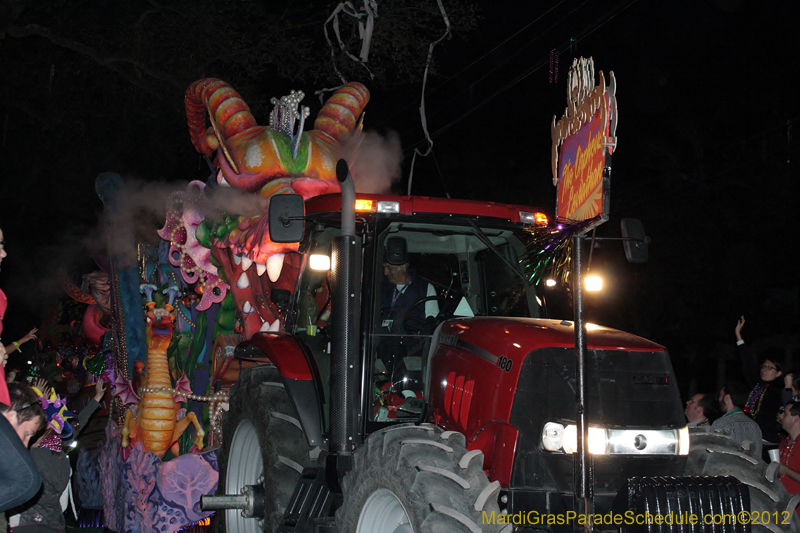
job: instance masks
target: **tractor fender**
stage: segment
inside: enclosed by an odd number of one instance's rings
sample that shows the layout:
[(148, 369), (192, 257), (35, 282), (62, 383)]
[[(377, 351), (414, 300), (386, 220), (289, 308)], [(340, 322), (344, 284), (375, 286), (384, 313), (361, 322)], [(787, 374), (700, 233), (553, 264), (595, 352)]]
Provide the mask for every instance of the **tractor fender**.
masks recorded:
[(509, 423), (502, 421), (493, 421), (479, 429), (477, 433), (467, 447), (470, 451), (479, 449), (484, 455), (484, 469), (491, 480), (497, 480), (502, 487), (509, 487), (514, 463), (519, 435), (519, 430)]
[(322, 403), (323, 393), (320, 375), (312, 357), (300, 342), (289, 333), (257, 333), (250, 340), (239, 343), (234, 354), (238, 359), (273, 365), (277, 368), (290, 400), (297, 414), (309, 446), (318, 446), (325, 449), (326, 443), (323, 437), (323, 426)]

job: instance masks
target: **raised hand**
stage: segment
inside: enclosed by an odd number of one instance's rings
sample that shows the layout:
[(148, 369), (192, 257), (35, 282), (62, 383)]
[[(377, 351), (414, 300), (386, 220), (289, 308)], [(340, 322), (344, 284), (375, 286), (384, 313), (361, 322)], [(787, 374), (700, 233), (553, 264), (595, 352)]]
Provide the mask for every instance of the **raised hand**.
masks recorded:
[(741, 331), (745, 323), (745, 319), (743, 315), (738, 319), (735, 329), (735, 333), (737, 341), (743, 341), (741, 334)]
[(19, 344), (23, 344), (28, 341), (37, 339), (37, 335), (36, 334), (38, 330), (39, 329), (35, 327), (30, 331), (18, 341)]
[(95, 391), (94, 400), (100, 403), (104, 397), (106, 389), (104, 380), (101, 378), (95, 383)]

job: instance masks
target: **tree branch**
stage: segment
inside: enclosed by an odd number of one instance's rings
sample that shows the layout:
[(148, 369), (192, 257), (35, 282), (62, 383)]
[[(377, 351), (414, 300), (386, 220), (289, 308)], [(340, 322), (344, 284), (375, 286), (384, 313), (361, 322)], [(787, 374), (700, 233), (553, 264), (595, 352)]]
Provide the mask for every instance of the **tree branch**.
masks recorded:
[(133, 59), (111, 56), (105, 56), (94, 49), (79, 42), (56, 35), (50, 29), (34, 24), (30, 24), (23, 27), (12, 25), (6, 27), (7, 34), (15, 38), (22, 38), (34, 36), (46, 39), (59, 46), (86, 56), (102, 66), (109, 69), (118, 74), (131, 84), (154, 96), (160, 98), (164, 92), (155, 90), (123, 69), (119, 64), (129, 64), (155, 79), (166, 82), (182, 91), (184, 84), (169, 75), (159, 72)]

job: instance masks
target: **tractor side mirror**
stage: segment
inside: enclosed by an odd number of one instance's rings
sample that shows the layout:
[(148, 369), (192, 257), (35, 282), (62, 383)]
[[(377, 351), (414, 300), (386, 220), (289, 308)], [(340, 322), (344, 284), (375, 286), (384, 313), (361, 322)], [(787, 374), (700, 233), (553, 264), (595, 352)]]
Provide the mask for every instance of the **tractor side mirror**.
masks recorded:
[(296, 243), (302, 240), (304, 232), (304, 202), (302, 196), (294, 194), (282, 194), (271, 197), (269, 211), (269, 228), (270, 238), (273, 242), (280, 243)]
[(623, 246), (626, 258), (631, 263), (645, 263), (648, 259), (648, 245), (650, 238), (646, 236), (644, 228), (640, 220), (632, 218), (623, 218), (621, 221), (621, 231), (623, 239)]

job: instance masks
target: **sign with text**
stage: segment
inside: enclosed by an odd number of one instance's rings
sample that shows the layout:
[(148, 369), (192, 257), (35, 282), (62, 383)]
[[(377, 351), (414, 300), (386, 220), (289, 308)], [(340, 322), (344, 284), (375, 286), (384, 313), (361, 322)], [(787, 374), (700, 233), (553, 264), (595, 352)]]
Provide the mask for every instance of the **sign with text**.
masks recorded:
[(581, 221), (596, 219), (595, 223), (587, 227), (585, 231), (608, 220), (609, 198), (609, 186), (611, 155), (616, 145), (616, 113), (615, 83), (613, 72), (610, 73), (610, 85), (606, 86), (604, 75), (599, 72), (599, 82), (596, 86), (592, 59), (575, 59), (570, 71), (568, 81), (568, 106), (562, 119), (557, 124), (554, 116), (551, 130), (553, 143), (552, 160), (554, 183), (557, 189), (556, 218), (567, 221)]

